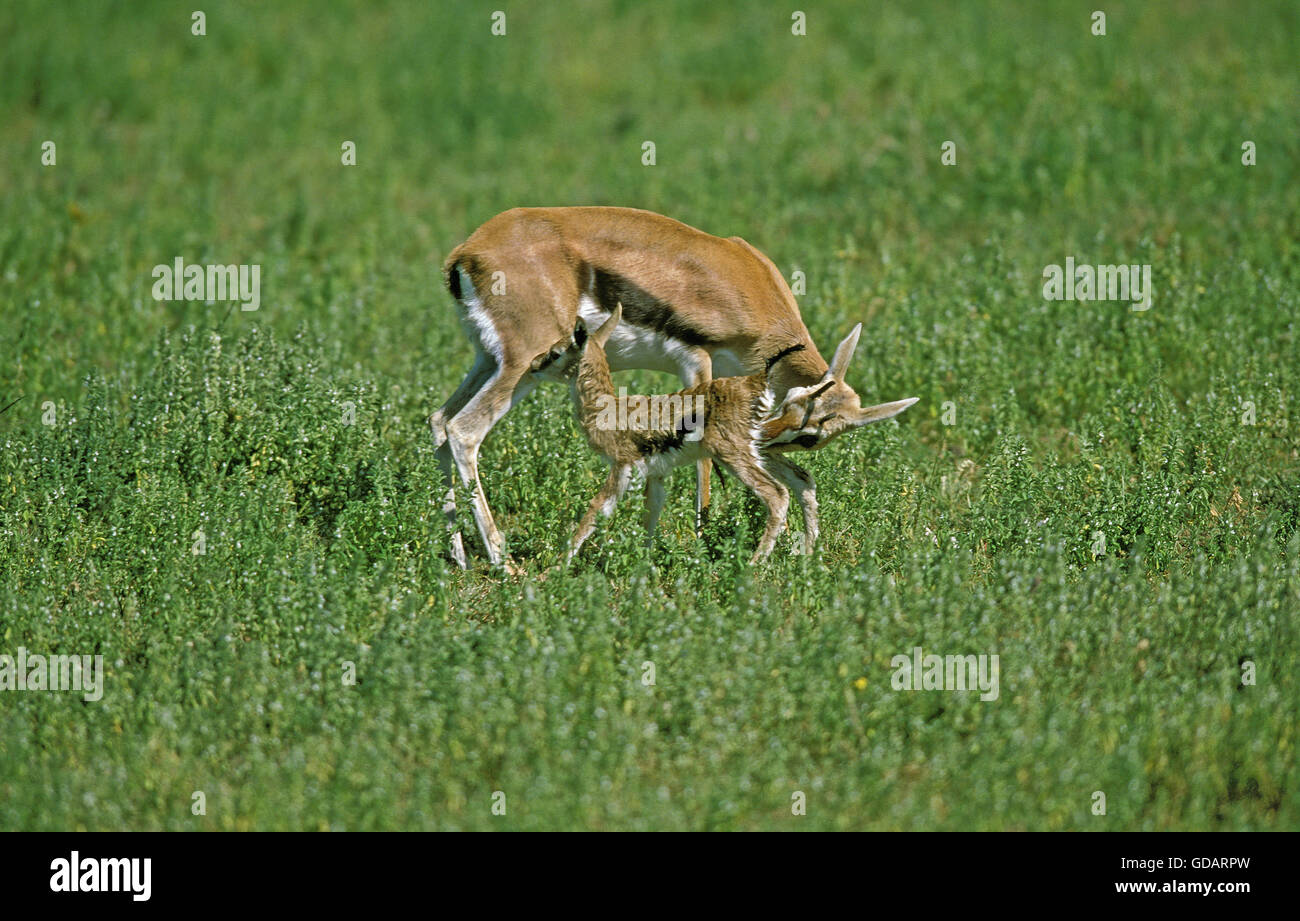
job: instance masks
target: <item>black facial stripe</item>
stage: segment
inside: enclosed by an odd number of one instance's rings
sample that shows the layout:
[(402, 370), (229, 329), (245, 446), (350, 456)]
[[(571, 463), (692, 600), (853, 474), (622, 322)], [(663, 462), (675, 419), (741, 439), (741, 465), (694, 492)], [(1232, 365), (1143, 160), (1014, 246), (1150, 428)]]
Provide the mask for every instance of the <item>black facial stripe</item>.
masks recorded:
[(799, 428), (807, 427), (811, 419), (813, 412), (816, 398), (833, 385), (834, 381), (828, 381), (807, 397), (808, 401), (804, 418)]

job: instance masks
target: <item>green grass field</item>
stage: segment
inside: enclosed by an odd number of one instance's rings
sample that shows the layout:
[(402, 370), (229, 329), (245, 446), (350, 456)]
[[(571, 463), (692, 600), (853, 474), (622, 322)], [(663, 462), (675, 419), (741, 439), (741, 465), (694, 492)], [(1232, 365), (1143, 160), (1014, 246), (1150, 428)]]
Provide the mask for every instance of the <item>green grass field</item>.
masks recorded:
[[(1300, 434), (1297, 317), (1300, 258), (1299, 10), (1294, 3), (1111, 3), (1103, 37), (1080, 4), (806, 3), (807, 36), (791, 35), (791, 6), (745, 3), (209, 4), (205, 36), (191, 34), (191, 3), (15, 3), (0, 5), (0, 406), (0, 527), (0, 653), (103, 655), (104, 697), (0, 690), (0, 829), (1300, 829)], [(574, 522), (606, 471), (580, 439), (563, 389), (546, 387), (505, 418), (485, 444), (480, 469), (523, 578), (449, 564), (428, 417), (459, 383), (472, 357), (438, 273), (442, 258), (483, 220), (511, 206), (609, 203), (652, 209), (720, 235), (740, 234), (807, 283), (802, 317), (825, 353), (859, 320), (866, 326), (848, 381), (870, 402), (920, 396), (908, 413), (804, 456), (821, 489), (823, 540), (815, 559), (789, 557), (789, 533), (766, 566), (744, 565), (761, 528), (761, 508), (733, 482), (695, 540), (692, 472), (677, 472), (656, 550), (642, 548), (639, 501), (626, 501), (570, 569), (557, 568)], [(261, 265), (261, 308), (153, 299), (151, 269), (174, 261)], [(1043, 299), (1044, 265), (1151, 264), (1153, 306)], [(894, 690), (892, 657), (925, 653), (1000, 656), (1000, 694)], [(634, 390), (675, 390), (670, 377), (628, 374)], [(507, 35), (491, 35), (491, 12), (506, 7)]]

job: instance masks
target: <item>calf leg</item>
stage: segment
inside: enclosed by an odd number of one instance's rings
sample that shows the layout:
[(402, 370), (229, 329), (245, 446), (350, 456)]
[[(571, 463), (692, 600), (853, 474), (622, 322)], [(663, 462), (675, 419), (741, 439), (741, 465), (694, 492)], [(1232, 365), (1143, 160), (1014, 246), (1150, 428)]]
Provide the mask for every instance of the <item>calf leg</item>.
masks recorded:
[(750, 457), (742, 456), (726, 464), (741, 482), (751, 489), (766, 506), (767, 516), (764, 532), (750, 561), (751, 565), (763, 561), (771, 552), (777, 538), (785, 526), (789, 503), (789, 493), (784, 485), (764, 469), (760, 462)]
[(601, 514), (608, 517), (612, 514), (619, 500), (630, 482), (631, 468), (627, 466), (613, 465), (609, 476), (593, 499), (580, 522), (572, 539), (566, 562), (571, 561), (578, 553), (582, 545), (595, 529), (597, 515)]
[(795, 544), (794, 553), (812, 554), (819, 532), (818, 507), (815, 491), (815, 484), (810, 474), (803, 468), (787, 460), (782, 455), (766, 455), (764, 461), (767, 469), (795, 494), (800, 505), (804, 520), (804, 531), (802, 544)]

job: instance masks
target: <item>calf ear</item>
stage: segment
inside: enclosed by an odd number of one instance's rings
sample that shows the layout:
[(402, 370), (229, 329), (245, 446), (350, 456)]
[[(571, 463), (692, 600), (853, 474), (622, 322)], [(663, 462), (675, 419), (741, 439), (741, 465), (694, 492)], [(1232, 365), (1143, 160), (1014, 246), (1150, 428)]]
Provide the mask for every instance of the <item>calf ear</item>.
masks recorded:
[(609, 317), (595, 332), (593, 335), (594, 342), (603, 349), (608, 341), (614, 330), (621, 320), (622, 312), (622, 306), (620, 301)]
[(769, 414), (769, 418), (774, 418), (782, 416), (793, 406), (802, 406), (806, 410), (807, 406), (831, 387), (835, 385), (836, 381), (826, 376), (820, 384), (803, 387), (791, 388), (782, 402), (773, 412)]
[(844, 340), (838, 345), (829, 369), (829, 376), (835, 380), (842, 382), (857, 345), (860, 335), (862, 326), (859, 322)]
[(909, 398), (901, 400), (864, 408), (859, 411), (858, 417), (854, 420), (854, 424), (858, 426), (885, 420), (902, 412), (917, 402), (919, 398)]

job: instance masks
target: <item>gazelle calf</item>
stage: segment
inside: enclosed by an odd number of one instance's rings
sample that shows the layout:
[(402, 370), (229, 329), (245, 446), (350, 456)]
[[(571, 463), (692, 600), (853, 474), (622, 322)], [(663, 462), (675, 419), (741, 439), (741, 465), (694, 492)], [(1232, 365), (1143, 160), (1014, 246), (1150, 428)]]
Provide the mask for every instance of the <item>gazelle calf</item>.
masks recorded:
[(908, 399), (864, 409), (848, 405), (832, 391), (852, 356), (860, 326), (844, 341), (822, 384), (790, 391), (777, 407), (770, 382), (774, 368), (790, 351), (773, 356), (762, 373), (721, 378), (663, 397), (628, 396), (615, 392), (605, 348), (621, 319), (623, 306), (619, 303), (608, 319), (591, 334), (580, 316), (572, 333), (532, 360), (529, 371), (534, 377), (569, 381), (578, 419), (592, 448), (607, 459), (612, 470), (578, 525), (567, 556), (571, 560), (594, 530), (598, 513), (609, 517), (637, 471), (646, 478), (646, 540), (651, 541), (665, 501), (664, 478), (676, 467), (709, 459), (728, 471), (757, 495), (767, 508), (766, 525), (750, 563), (767, 558), (786, 523), (791, 490), (796, 494), (804, 519), (802, 552), (811, 554), (818, 534), (818, 514), (814, 483), (807, 471), (783, 458), (779, 452), (805, 444), (822, 444), (849, 428), (892, 417), (917, 401)]
[[(515, 208), (489, 219), (450, 253), (444, 266), (446, 285), (460, 307), (460, 320), (476, 352), (471, 369), (455, 392), (429, 420), (447, 491), (443, 507), (451, 537), (451, 556), (462, 568), (468, 565), (461, 535), (456, 528), (455, 484), (470, 490), (476, 524), (491, 562), (510, 569), (503, 536), (494, 521), (478, 470), (480, 445), (497, 422), (530, 392), (538, 379), (528, 371), (533, 358), (573, 330), (578, 316), (594, 329), (621, 303), (624, 316), (605, 348), (613, 370), (638, 368), (676, 373), (688, 388), (706, 383), (715, 375), (756, 374), (776, 353), (786, 354), (768, 378), (775, 402), (784, 401), (791, 389), (821, 386), (828, 369), (801, 319), (798, 306), (782, 275), (768, 258), (740, 237), (718, 238), (651, 211), (609, 207)], [(709, 460), (697, 462), (697, 510), (700, 522), (708, 506)], [(781, 450), (816, 449), (827, 439), (804, 433)], [(822, 398), (857, 399), (840, 374)]]

